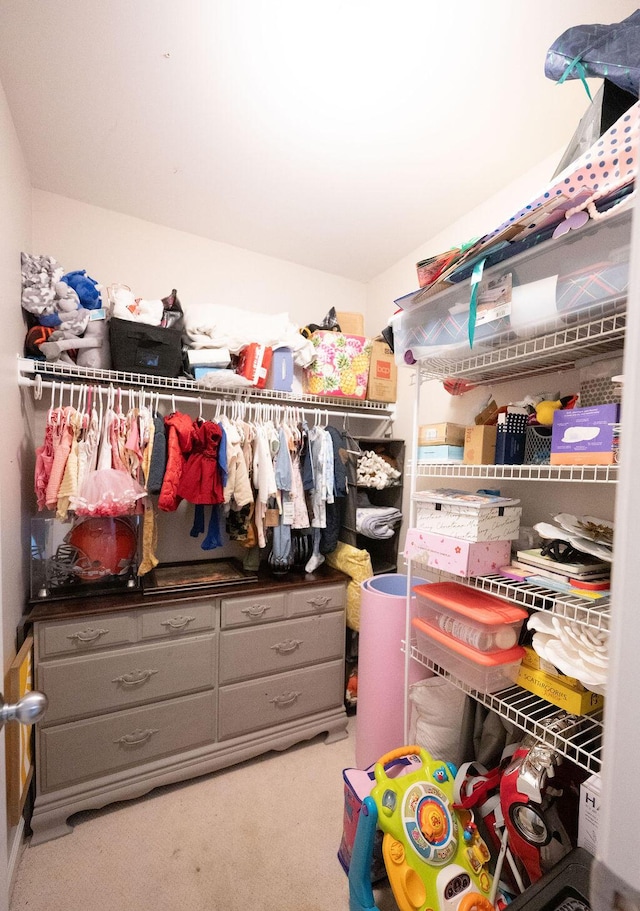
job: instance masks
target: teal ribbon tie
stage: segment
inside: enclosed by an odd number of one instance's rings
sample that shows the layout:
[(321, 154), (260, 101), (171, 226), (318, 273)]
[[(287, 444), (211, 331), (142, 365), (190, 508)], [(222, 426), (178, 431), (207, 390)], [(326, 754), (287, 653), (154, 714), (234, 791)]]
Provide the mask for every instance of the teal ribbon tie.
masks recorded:
[(471, 291), (469, 312), (468, 331), (469, 345), (472, 349), (474, 339), (476, 318), (477, 314), (477, 304), (478, 286), (481, 281), (486, 260), (486, 257), (475, 264), (470, 281), (471, 287)]
[(581, 55), (578, 55), (571, 61), (556, 84), (560, 85), (564, 83), (574, 69), (575, 69), (584, 87), (590, 101), (593, 101), (586, 79), (586, 71), (581, 61)]

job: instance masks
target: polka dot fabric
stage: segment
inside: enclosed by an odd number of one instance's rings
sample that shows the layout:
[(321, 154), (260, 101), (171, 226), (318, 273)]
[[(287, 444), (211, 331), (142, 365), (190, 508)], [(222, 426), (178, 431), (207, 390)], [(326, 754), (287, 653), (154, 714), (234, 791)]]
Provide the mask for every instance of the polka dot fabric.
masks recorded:
[[(634, 182), (638, 168), (638, 153), (640, 129), (640, 102), (637, 102), (586, 152), (559, 175), (554, 180), (538, 197), (483, 239), (483, 245), (515, 223), (520, 223), (530, 215), (535, 219), (538, 210), (544, 210), (548, 219), (555, 213), (559, 216), (558, 220), (570, 218), (580, 211), (587, 211), (592, 218), (598, 218), (600, 214), (597, 208), (598, 201), (608, 197)], [(608, 212), (615, 212), (615, 206)]]

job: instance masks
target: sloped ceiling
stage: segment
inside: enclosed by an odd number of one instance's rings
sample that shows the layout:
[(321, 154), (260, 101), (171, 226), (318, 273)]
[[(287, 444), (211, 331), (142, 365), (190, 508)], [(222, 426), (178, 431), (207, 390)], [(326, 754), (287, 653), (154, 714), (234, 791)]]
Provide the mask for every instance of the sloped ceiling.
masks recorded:
[(2, 0), (0, 7), (0, 76), (35, 187), (352, 279), (369, 280), (569, 141), (589, 101), (579, 81), (557, 86), (543, 75), (546, 50), (565, 29), (580, 22), (616, 22), (633, 12), (636, 3), (617, 0), (494, 0), (450, 2), (363, 0), (91, 0)]

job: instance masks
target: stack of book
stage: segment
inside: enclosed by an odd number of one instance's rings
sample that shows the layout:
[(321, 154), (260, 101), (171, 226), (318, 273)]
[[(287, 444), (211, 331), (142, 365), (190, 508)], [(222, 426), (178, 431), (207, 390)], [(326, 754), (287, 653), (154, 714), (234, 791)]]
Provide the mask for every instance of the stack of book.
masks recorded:
[(503, 574), (519, 580), (538, 583), (558, 591), (574, 592), (583, 596), (595, 598), (607, 596), (609, 592), (611, 569), (611, 563), (604, 561), (599, 561), (585, 553), (583, 562), (561, 563), (541, 554), (541, 549), (519, 550), (509, 566), (503, 568)]

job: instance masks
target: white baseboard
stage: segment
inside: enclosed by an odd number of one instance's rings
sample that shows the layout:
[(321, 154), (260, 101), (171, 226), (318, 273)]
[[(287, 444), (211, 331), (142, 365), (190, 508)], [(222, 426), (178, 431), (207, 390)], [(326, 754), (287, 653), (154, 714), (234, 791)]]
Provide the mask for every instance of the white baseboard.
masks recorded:
[(12, 831), (13, 839), (9, 853), (7, 875), (9, 902), (12, 895), (20, 859), (26, 844), (24, 837), (25, 821), (22, 816), (19, 823)]

